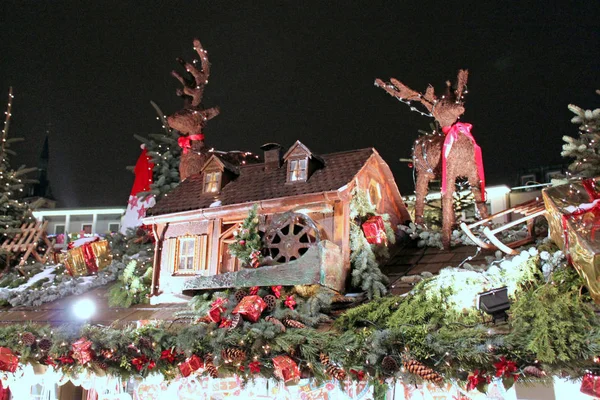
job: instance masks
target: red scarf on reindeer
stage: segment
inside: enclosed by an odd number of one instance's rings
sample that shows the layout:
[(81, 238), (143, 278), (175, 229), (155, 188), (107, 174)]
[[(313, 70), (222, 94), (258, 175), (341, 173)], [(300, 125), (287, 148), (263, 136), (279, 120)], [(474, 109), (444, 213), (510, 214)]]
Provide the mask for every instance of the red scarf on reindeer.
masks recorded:
[(446, 135), (443, 146), (442, 161), (442, 190), (441, 188), (442, 195), (446, 193), (447, 187), (446, 177), (447, 175), (447, 159), (454, 142), (458, 140), (460, 134), (463, 134), (473, 143), (476, 163), (480, 182), (480, 188), (483, 202), (486, 200), (485, 187), (485, 179), (484, 172), (481, 149), (477, 144), (470, 131), (471, 131), (472, 125), (467, 123), (463, 123), (457, 122), (451, 126), (442, 128), (443, 133)]
[(186, 154), (190, 151), (191, 147), (191, 141), (196, 140), (204, 140), (204, 134), (200, 133), (200, 134), (191, 135), (187, 136), (181, 136), (178, 138), (178, 142), (179, 146), (183, 149), (183, 154)]

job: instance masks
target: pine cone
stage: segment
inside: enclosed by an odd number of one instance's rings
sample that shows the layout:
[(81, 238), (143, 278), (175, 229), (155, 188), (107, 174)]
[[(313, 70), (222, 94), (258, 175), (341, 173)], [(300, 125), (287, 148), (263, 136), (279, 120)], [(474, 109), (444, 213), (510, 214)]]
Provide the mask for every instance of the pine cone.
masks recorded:
[(242, 289), (236, 291), (234, 296), (237, 303), (239, 303), (244, 297), (248, 296), (248, 292), (246, 290)]
[(286, 319), (283, 320), (283, 324), (289, 327), (301, 329), (306, 328), (306, 325), (298, 321), (291, 319), (286, 318)]
[(25, 332), (21, 335), (21, 339), (24, 345), (29, 346), (33, 345), (36, 341), (36, 339), (34, 335), (30, 332)]
[(545, 372), (539, 368), (535, 366), (528, 366), (523, 369), (523, 371), (526, 375), (530, 375), (539, 378), (546, 376)]
[(209, 316), (205, 316), (198, 318), (196, 321), (196, 323), (204, 323), (208, 324), (212, 322), (213, 322), (210, 318)]
[(266, 316), (268, 317), (265, 317), (265, 320), (272, 323), (280, 328), (282, 332), (286, 332), (286, 328), (284, 324), (279, 320), (274, 317), (270, 316)]
[(218, 373), (217, 369), (213, 363), (213, 358), (212, 354), (208, 353), (205, 359), (205, 370), (208, 372), (209, 376), (215, 379), (218, 378)]
[(321, 362), (326, 368), (326, 373), (336, 379), (340, 381), (346, 380), (346, 374), (344, 370), (331, 363), (329, 356), (325, 353), (321, 353), (319, 358)]
[(345, 380), (346, 376), (346, 374), (344, 370), (330, 363), (327, 367), (326, 369), (326, 373), (334, 378), (339, 381), (341, 381)]
[(349, 297), (339, 294), (335, 294), (337, 295), (334, 295), (331, 301), (333, 303), (352, 303), (356, 301), (356, 298), (354, 297)]
[(96, 364), (100, 369), (105, 370), (108, 368), (108, 364), (104, 362), (96, 362)]
[(399, 369), (399, 365), (398, 364), (394, 358), (388, 355), (383, 358), (381, 365), (384, 370), (388, 372), (394, 372), (398, 370)]
[(42, 338), (38, 343), (38, 346), (41, 351), (49, 351), (52, 346), (52, 342), (50, 339), (46, 338)]
[(221, 356), (225, 361), (230, 362), (235, 362), (244, 361), (247, 357), (246, 352), (240, 349), (234, 348), (226, 348), (221, 351)]
[(231, 324), (228, 329), (228, 330), (232, 330), (236, 328), (240, 323), (241, 322), (241, 318), (240, 314), (232, 314), (231, 319)]
[(138, 339), (138, 343), (140, 347), (143, 347), (148, 349), (152, 348), (152, 341), (149, 339), (145, 337), (141, 337)]
[(267, 311), (271, 312), (272, 311), (275, 309), (277, 300), (275, 296), (273, 295), (267, 295), (263, 297), (263, 299), (267, 306)]
[(414, 374), (419, 376), (425, 380), (440, 384), (443, 380), (442, 376), (430, 368), (419, 362), (415, 360), (409, 360), (404, 362), (404, 367), (410, 372)]

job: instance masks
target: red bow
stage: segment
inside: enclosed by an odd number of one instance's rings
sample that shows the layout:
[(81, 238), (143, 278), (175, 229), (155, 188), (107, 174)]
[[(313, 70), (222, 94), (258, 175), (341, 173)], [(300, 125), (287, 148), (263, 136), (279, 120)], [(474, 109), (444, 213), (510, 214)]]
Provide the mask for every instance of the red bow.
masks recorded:
[(187, 136), (182, 136), (178, 138), (178, 142), (179, 146), (183, 149), (183, 153), (186, 154), (188, 153), (190, 148), (191, 148), (191, 141), (196, 140), (200, 141), (204, 140), (204, 134), (200, 133), (200, 134), (191, 135)]
[(443, 127), (442, 130), (446, 136), (443, 144), (442, 163), (442, 190), (441, 188), (442, 195), (446, 193), (447, 187), (446, 177), (447, 171), (447, 159), (453, 144), (459, 137), (462, 132), (473, 144), (474, 148), (476, 164), (481, 185), (481, 189), (482, 201), (485, 201), (485, 180), (482, 157), (481, 148), (477, 144), (470, 131), (472, 127), (472, 124), (458, 122), (449, 127)]
[(260, 362), (256, 361), (254, 361), (248, 364), (249, 368), (252, 373), (260, 373)]

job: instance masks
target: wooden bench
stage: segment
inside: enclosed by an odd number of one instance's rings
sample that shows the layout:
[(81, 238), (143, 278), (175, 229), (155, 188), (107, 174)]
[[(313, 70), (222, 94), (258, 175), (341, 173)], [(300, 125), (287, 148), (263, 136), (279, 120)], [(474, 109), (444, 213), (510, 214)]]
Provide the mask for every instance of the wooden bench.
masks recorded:
[[(545, 215), (546, 212), (543, 201), (539, 198), (534, 199), (514, 207), (495, 214), (489, 217), (471, 224), (461, 223), (461, 228), (470, 239), (483, 249), (494, 250), (498, 249), (507, 254), (514, 255), (518, 254), (515, 248), (522, 246), (535, 240), (534, 222), (537, 217)], [(527, 229), (528, 233), (525, 238), (508, 243), (504, 243), (495, 235), (505, 230), (522, 223), (527, 223)], [(487, 242), (481, 239), (471, 230), (484, 224), (488, 224), (494, 219), (511, 213), (522, 215), (522, 217), (491, 230), (488, 226), (483, 228), (483, 232), (487, 239)]]
[[(8, 253), (7, 262), (7, 266), (10, 266), (11, 256), (18, 257), (20, 253), (24, 253), (17, 268), (21, 272), (20, 267), (26, 263), (30, 256), (34, 257), (37, 262), (44, 263), (47, 261), (53, 248), (53, 244), (47, 237), (46, 229), (48, 221), (41, 222), (24, 223), (20, 228), (20, 232), (10, 239), (4, 242), (0, 247), (3, 250)], [(42, 255), (38, 251), (38, 247), (41, 240), (46, 247)]]

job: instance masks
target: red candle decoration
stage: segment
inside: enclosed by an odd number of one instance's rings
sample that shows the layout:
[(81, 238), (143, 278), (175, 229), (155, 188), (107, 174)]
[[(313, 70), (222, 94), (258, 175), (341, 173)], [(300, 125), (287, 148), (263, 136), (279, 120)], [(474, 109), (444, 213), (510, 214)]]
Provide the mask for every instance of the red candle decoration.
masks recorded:
[(263, 312), (267, 306), (263, 299), (257, 295), (253, 295), (244, 297), (231, 313), (235, 314), (239, 314), (245, 319), (252, 322), (257, 322)]
[(385, 228), (383, 218), (380, 216), (372, 216), (366, 221), (361, 226), (364, 234), (369, 244), (381, 244), (387, 242), (387, 237), (385, 232)]

